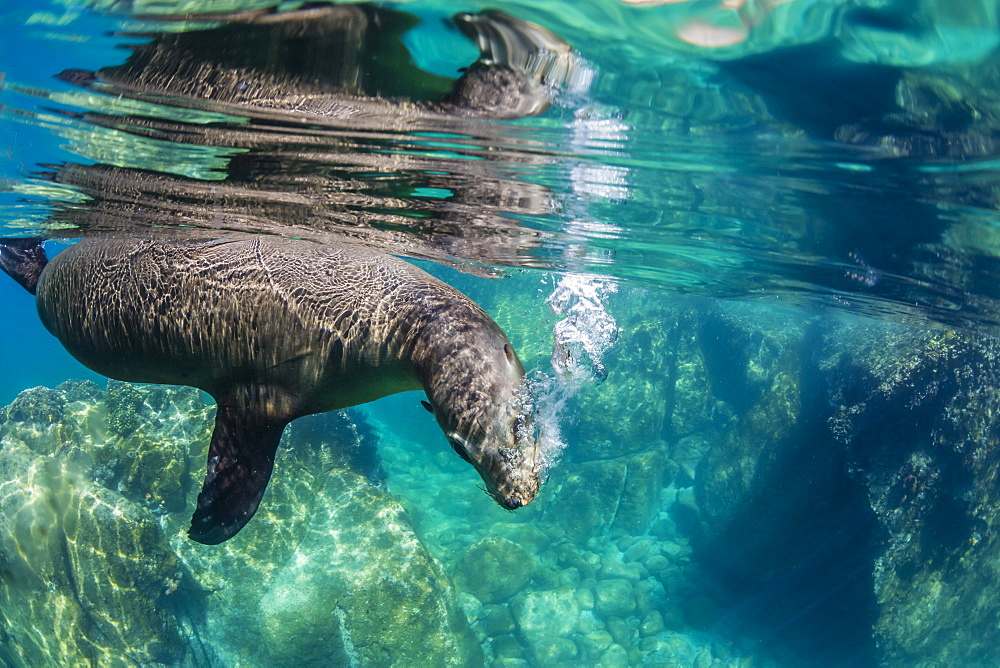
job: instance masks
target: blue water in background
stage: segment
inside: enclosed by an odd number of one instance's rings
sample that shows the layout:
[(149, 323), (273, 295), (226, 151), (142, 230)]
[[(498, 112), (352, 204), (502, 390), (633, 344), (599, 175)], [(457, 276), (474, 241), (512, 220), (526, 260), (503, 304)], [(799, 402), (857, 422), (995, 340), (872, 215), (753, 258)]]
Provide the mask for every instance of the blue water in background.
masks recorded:
[[(28, 394), (0, 432), (0, 567), (0, 661), (22, 666), (45, 658), (97, 663), (120, 654), (125, 665), (147, 665), (160, 655), (179, 665), (437, 665), (445, 656), (465, 665), (695, 665), (699, 666), (1000, 665), (995, 575), (999, 571), (1000, 370), (996, 155), (1000, 153), (999, 36), (996, 3), (801, 0), (748, 3), (502, 2), (500, 9), (550, 30), (574, 48), (573, 75), (550, 83), (553, 105), (540, 115), (507, 121), (414, 125), (373, 115), (339, 122), (154, 98), (87, 90), (54, 75), (120, 65), (154, 34), (205, 27), (133, 18), (169, 7), (67, 2), (7, 2), (0, 9), (0, 236), (47, 235), (50, 254), (81, 236), (204, 226), (309, 238), (322, 225), (413, 261), (472, 297), (507, 331), (533, 381), (552, 463), (537, 501), (510, 514), (479, 491), (479, 476), (450, 450), (417, 391), (386, 397), (351, 412), (362, 453), (386, 470), (379, 493), (322, 486), (337, 466), (316, 434), (341, 433), (333, 422), (290, 431), (276, 470), (290, 472), (242, 536), (215, 550), (200, 550), (184, 534), (201, 477), (212, 410), (184, 394), (144, 394), (136, 434), (110, 437), (107, 427), (132, 395), (78, 364), (41, 325), (31, 295), (0, 275), (0, 407), (30, 388), (82, 378), (100, 386)], [(479, 53), (448, 18), (495, 5), (424, 2), (379, 5), (418, 17), (401, 39), (416, 70), (453, 80)], [(381, 638), (362, 623), (385, 612), (412, 623), (447, 617), (449, 633)], [(403, 553), (430, 561), (418, 591), (394, 581)], [(105, 561), (135, 554), (118, 573), (135, 574), (138, 585), (103, 589)], [(400, 589), (395, 601), (378, 588), (353, 590), (323, 570), (337, 562), (352, 584), (389, 581)], [(85, 473), (39, 475), (43, 462), (91, 462)], [(127, 543), (138, 518), (153, 517), (147, 543)], [(370, 500), (343, 519), (335, 511), (343, 497)], [(125, 513), (121, 546), (103, 532)], [(343, 536), (368, 550), (361, 559), (337, 542)], [(371, 523), (368, 535), (349, 534), (358, 516)], [(39, 459), (19, 470), (24, 442)], [(140, 617), (156, 622), (119, 638)], [(78, 551), (52, 561), (47, 546)], [(121, 590), (149, 607), (121, 605)], [(346, 633), (343, 609), (361, 621)], [(419, 550), (403, 552), (411, 530)], [(95, 545), (73, 533), (81, 525)]]
[[(53, 386), (70, 377), (98, 379), (97, 375), (78, 364), (45, 329), (38, 320), (33, 298), (16, 284), (5, 282), (0, 288), (0, 295), (9, 325), (0, 332), (0, 349), (3, 353), (0, 363), (0, 402), (9, 403), (21, 390), (38, 385)], [(0, 47), (0, 61), (6, 78), (15, 78), (26, 86), (52, 87), (52, 73), (60, 67), (59, 63), (82, 58), (95, 67), (117, 56), (110, 33), (113, 29), (113, 22), (99, 15), (86, 14), (76, 26), (81, 32), (94, 35), (97, 39), (88, 41), (88, 49), (80, 49), (79, 42), (48, 38), (43, 27), (6, 31)], [(5, 123), (5, 133), (9, 133), (9, 142), (0, 164), (0, 183), (15, 183), (37, 168), (37, 163), (50, 163), (71, 158), (72, 154), (59, 144), (47, 129), (34, 124)], [(23, 25), (36, 11), (45, 11), (36, 2), (5, 2), (4, 19), (10, 25)], [(22, 208), (17, 198), (4, 188), (0, 200), (8, 211)]]
[(0, 402), (9, 403), (24, 389), (38, 385), (53, 386), (68, 378), (87, 378), (97, 381), (101, 378), (75, 361), (53, 336), (46, 331), (39, 320), (33, 297), (14, 283), (5, 283), (0, 290), (6, 315), (5, 320), (9, 325), (0, 332), (0, 377), (3, 381), (0, 391)]

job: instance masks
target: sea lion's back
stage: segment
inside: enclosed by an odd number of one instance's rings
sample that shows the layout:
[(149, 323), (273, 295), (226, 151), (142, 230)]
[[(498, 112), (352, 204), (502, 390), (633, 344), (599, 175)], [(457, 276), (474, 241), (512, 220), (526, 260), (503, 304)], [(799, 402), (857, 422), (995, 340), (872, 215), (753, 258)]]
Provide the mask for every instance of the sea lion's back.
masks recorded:
[[(366, 358), (381, 359), (395, 356), (409, 334), (401, 327), (401, 312), (411, 309), (433, 312), (437, 303), (478, 308), (460, 293), (403, 260), (358, 246), (322, 244), (270, 237), (239, 237), (194, 241), (171, 241), (153, 238), (105, 238), (85, 240), (63, 251), (50, 261), (37, 285), (38, 307), (43, 322), (82, 363), (104, 375), (129, 381), (189, 384), (211, 391), (214, 383), (240, 376), (321, 374), (320, 363), (348, 367)], [(318, 368), (302, 369), (295, 366), (308, 363)]]

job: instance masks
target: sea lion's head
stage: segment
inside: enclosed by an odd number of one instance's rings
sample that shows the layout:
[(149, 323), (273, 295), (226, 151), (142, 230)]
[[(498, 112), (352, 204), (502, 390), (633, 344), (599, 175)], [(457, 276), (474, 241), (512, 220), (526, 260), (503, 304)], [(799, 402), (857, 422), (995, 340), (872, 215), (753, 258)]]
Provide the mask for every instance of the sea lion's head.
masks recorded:
[(424, 385), (429, 401), (425, 405), (435, 416), (455, 452), (475, 467), (485, 483), (487, 491), (502, 507), (516, 509), (532, 501), (539, 489), (541, 464), (538, 443), (531, 420), (529, 395), (523, 366), (506, 336), (486, 314), (479, 311), (474, 318), (449, 319), (438, 334), (433, 369), (425, 375)]

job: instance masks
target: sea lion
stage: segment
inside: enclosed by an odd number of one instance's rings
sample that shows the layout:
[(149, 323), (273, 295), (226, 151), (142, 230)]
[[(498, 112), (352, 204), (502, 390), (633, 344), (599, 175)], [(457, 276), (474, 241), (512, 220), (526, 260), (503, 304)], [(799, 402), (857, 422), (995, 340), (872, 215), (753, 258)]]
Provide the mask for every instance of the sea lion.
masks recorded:
[[(64, 70), (59, 78), (102, 94), (86, 111), (57, 111), (92, 129), (91, 140), (131, 141), (131, 135), (159, 157), (147, 160), (111, 160), (115, 164), (47, 165), (35, 175), (76, 191), (86, 202), (55, 203), (49, 222), (58, 227), (74, 226), (74, 236), (160, 228), (169, 225), (268, 233), (318, 240), (343, 234), (385, 250), (446, 263), (521, 265), (546, 238), (523, 220), (554, 213), (557, 199), (547, 187), (524, 175), (552, 164), (550, 143), (519, 127), (480, 121), (518, 118), (543, 112), (564, 92), (574, 90), (590, 71), (568, 44), (545, 27), (493, 10), (455, 16), (446, 22), (477, 44), (478, 58), (455, 60), (457, 79), (425, 71), (407, 45), (421, 19), (414, 14), (373, 4), (308, 4), (295, 10), (272, 8), (235, 13), (142, 17), (142, 32), (128, 37), (127, 61), (95, 70)], [(128, 97), (153, 104), (140, 114), (110, 101)], [(223, 111), (234, 115), (207, 118), (175, 108)], [(443, 152), (443, 137), (453, 147)], [(440, 56), (451, 49), (430, 49)]]
[(417, 16), (398, 10), (365, 3), (346, 5), (315, 4), (289, 12), (275, 8), (227, 14), (194, 14), (181, 17), (145, 17), (149, 22), (182, 19), (192, 23), (223, 22), (203, 29), (193, 28), (135, 35), (153, 40), (133, 46), (127, 62), (95, 71), (66, 69), (57, 76), (65, 81), (105, 93), (177, 106), (229, 110), (246, 117), (306, 121), (362, 119), (386, 130), (407, 128), (409, 118), (512, 120), (540, 114), (550, 107), (557, 90), (579, 76), (580, 60), (564, 40), (540, 25), (494, 10), (454, 15), (450, 23), (477, 45), (480, 57), (463, 68), (458, 80), (434, 74), (418, 67), (404, 42), (406, 33), (421, 21)]
[(524, 410), (524, 369), (506, 335), (484, 311), (462, 293), (401, 259), (353, 245), (323, 245), (268, 236), (246, 236), (216, 239), (96, 238), (84, 240), (47, 260), (40, 239), (0, 240), (0, 266), (35, 295), (41, 320), (75, 358), (97, 373), (125, 381), (190, 385), (214, 396), (218, 405), (205, 479), (188, 535), (204, 544), (217, 544), (235, 535), (256, 511), (271, 474), (275, 453), (284, 427), (296, 417), (352, 406), (405, 390), (424, 389), (430, 409), (454, 450), (478, 470), (494, 500), (510, 510), (531, 502), (539, 487), (538, 447)]

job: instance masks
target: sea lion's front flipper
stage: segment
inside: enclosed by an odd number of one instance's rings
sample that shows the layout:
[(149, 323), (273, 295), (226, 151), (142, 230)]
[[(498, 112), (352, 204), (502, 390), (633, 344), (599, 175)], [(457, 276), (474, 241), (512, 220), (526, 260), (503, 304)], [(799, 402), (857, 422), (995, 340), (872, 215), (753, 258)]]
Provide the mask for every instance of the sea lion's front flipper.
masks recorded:
[(42, 244), (44, 239), (38, 238), (8, 238), (0, 240), (0, 268), (8, 274), (32, 294), (35, 294), (36, 285), (40, 275), (48, 261)]
[(240, 531), (256, 512), (273, 470), (274, 458), (282, 432), (289, 420), (268, 418), (268, 410), (259, 407), (257, 402), (243, 397), (238, 401), (220, 400), (208, 458), (208, 466), (203, 487), (199, 495), (189, 534), (192, 539), (203, 544), (218, 544), (230, 538)]

